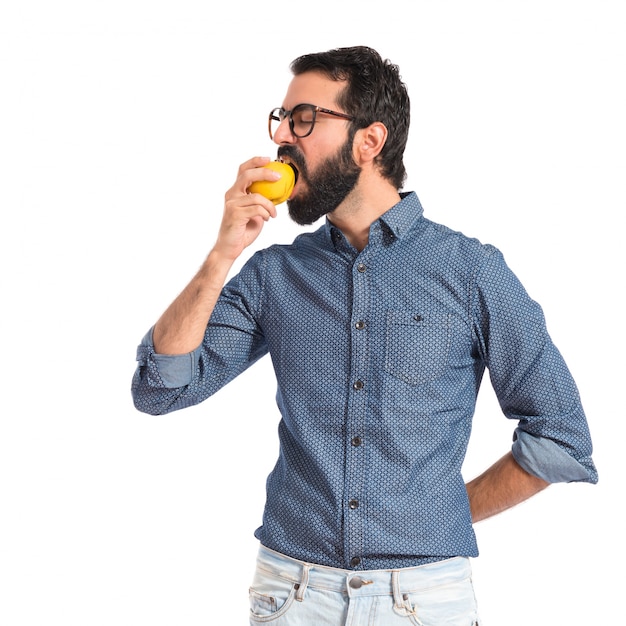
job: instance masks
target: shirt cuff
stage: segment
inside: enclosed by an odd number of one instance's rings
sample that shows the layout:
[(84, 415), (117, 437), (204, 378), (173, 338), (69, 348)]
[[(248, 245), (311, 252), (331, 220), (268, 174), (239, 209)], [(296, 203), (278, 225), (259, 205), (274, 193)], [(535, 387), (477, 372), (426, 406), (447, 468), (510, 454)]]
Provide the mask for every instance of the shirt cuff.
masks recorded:
[(550, 483), (581, 481), (590, 481), (589, 471), (580, 463), (557, 445), (554, 441), (532, 435), (517, 427), (515, 431), (512, 453), (515, 459), (522, 468), (531, 474)]
[(154, 352), (153, 335), (153, 328), (151, 328), (142, 340), (138, 352), (143, 352), (143, 358), (151, 362), (156, 369), (160, 381), (165, 388), (179, 388), (187, 385), (192, 381), (195, 369), (198, 361), (201, 345), (195, 350), (189, 353), (178, 355), (159, 354)]

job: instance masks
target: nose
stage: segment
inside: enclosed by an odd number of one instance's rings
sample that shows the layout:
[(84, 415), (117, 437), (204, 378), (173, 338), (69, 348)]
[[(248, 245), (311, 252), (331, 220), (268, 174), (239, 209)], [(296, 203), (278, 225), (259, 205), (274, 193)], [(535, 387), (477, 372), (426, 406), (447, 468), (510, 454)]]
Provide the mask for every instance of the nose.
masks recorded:
[(288, 119), (286, 118), (281, 121), (273, 135), (273, 140), (277, 145), (286, 144), (293, 144), (298, 138), (292, 133), (290, 128)]

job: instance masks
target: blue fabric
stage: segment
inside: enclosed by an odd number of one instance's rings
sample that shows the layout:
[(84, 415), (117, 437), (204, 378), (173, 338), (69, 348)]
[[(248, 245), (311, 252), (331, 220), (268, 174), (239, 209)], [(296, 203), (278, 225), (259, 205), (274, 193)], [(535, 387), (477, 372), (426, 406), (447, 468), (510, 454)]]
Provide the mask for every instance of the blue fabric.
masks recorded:
[(266, 549), (262, 545), (258, 553), (256, 570), (249, 590), (250, 610), (250, 626), (273, 623), (283, 626), (329, 626), (352, 625), (382, 626), (438, 625), (455, 626), (478, 626), (479, 622), (476, 600), (473, 587), (471, 565), (468, 558), (458, 557), (416, 567), (387, 570), (382, 569), (357, 572), (305, 563)]
[(505, 416), (516, 421), (514, 457), (529, 471), (548, 480), (597, 482), (589, 432), (575, 383), (548, 334), (541, 307), (530, 298), (497, 249), (426, 219), (416, 194), (410, 193), (371, 226), (368, 246), (359, 254), (329, 221), (313, 233), (302, 234), (290, 245), (276, 245), (256, 253), (224, 289), (201, 344), (195, 352), (177, 357), (156, 355), (149, 332), (138, 349), (138, 366), (132, 388), (136, 408), (152, 414), (162, 414), (200, 403), (269, 352), (276, 372), (280, 446), (279, 459), (267, 482), (267, 499), (262, 525), (255, 533), (264, 546), (303, 561), (350, 569), (377, 569), (413, 566), (448, 557), (478, 555), (461, 468), (469, 439), (476, 398), (486, 367)]

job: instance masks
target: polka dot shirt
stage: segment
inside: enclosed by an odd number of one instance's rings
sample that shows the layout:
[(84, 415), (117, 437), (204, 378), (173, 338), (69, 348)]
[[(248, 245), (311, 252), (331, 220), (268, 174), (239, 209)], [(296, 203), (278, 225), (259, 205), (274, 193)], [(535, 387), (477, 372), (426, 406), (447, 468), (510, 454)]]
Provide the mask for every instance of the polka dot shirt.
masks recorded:
[(207, 328), (203, 344), (191, 354), (173, 357), (155, 354), (149, 332), (141, 343), (132, 389), (136, 408), (157, 415), (200, 403), (268, 353), (276, 373), (280, 448), (278, 462), (268, 478), (263, 524), (255, 533), (264, 546), (308, 562), (356, 570), (406, 567), (459, 555), (474, 556), (478, 553), (461, 469), (468, 443), (478, 390), (486, 368), (505, 416), (516, 421), (513, 455), (524, 468), (549, 481), (596, 481), (590, 436), (576, 386), (564, 361), (548, 335), (541, 309), (528, 295), (497, 249), (426, 219), (416, 194), (410, 193), (371, 226), (368, 246), (359, 253), (329, 220), (315, 232), (299, 235), (291, 245), (275, 245), (256, 253), (225, 287)]

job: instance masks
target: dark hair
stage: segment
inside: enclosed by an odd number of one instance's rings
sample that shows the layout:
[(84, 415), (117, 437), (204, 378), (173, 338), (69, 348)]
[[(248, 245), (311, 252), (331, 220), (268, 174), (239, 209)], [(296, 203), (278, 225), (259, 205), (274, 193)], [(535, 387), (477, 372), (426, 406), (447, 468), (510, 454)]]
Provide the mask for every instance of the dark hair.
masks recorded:
[(290, 69), (295, 76), (310, 71), (319, 71), (332, 80), (346, 82), (346, 88), (339, 94), (338, 103), (346, 112), (355, 117), (351, 125), (351, 138), (358, 129), (366, 127), (375, 122), (382, 122), (388, 130), (387, 140), (376, 160), (383, 175), (400, 189), (405, 182), (406, 172), (403, 161), (403, 156), (408, 138), (410, 119), (410, 103), (407, 89), (400, 76), (398, 66), (382, 58), (375, 50), (364, 46), (356, 46), (309, 54), (298, 57), (291, 63)]

